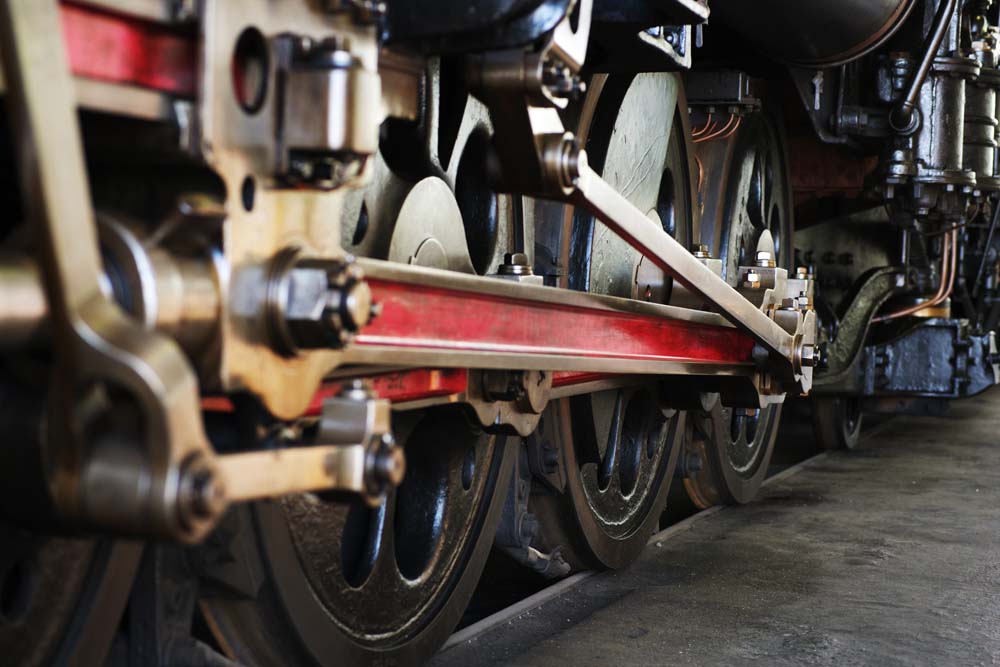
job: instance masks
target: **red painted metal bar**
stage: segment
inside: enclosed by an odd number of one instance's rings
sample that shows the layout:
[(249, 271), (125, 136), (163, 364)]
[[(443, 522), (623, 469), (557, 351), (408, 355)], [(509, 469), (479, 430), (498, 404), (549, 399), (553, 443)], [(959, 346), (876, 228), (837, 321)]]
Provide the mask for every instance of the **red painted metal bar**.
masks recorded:
[(635, 313), (525, 300), (370, 278), (369, 282), (375, 301), (381, 304), (381, 314), (360, 333), (354, 342), (355, 347), (404, 349), (408, 347), (453, 352), (488, 352), (556, 357), (662, 362), (667, 361), (724, 365), (750, 363), (753, 341), (749, 336), (731, 327), (716, 326)]
[(151, 89), (181, 97), (191, 98), (195, 97), (198, 48), (195, 36), (184, 34), (163, 25), (73, 2), (63, 2), (60, 7), (65, 43), (71, 70), (76, 76)]
[[(418, 368), (372, 375), (366, 375), (363, 371), (359, 371), (359, 377), (365, 377), (377, 395), (394, 403), (403, 403), (464, 393), (468, 386), (468, 371), (464, 369), (436, 369)], [(323, 400), (339, 393), (343, 383), (339, 381), (332, 381), (322, 385), (313, 398), (305, 414), (316, 415), (320, 413)], [(223, 396), (210, 396), (202, 399), (202, 409), (213, 412), (231, 412), (234, 408), (230, 400)]]
[[(377, 361), (389, 352), (407, 354), (407, 350), (431, 351), (443, 366), (460, 365), (454, 361), (466, 353), (504, 355), (505, 367), (515, 368), (526, 359), (537, 355), (554, 368), (584, 359), (623, 364), (621, 371), (635, 373), (635, 362), (654, 368), (659, 362), (678, 362), (694, 373), (752, 365), (753, 339), (735, 328), (594, 306), (575, 305), (419, 284), (370, 276), (368, 280), (375, 301), (381, 305), (381, 314), (358, 335), (347, 352), (367, 351)], [(360, 365), (357, 377), (367, 377), (378, 396), (399, 404), (462, 394), (468, 387), (467, 368), (417, 368), (384, 373), (367, 371)], [(615, 377), (615, 372), (564, 369), (553, 372), (553, 388), (585, 384)], [(342, 383), (334, 380), (320, 387), (306, 414), (318, 414), (323, 400), (339, 391)], [(202, 402), (205, 410), (228, 411), (233, 407), (225, 397), (208, 397)], [(482, 363), (488, 358), (474, 357)]]

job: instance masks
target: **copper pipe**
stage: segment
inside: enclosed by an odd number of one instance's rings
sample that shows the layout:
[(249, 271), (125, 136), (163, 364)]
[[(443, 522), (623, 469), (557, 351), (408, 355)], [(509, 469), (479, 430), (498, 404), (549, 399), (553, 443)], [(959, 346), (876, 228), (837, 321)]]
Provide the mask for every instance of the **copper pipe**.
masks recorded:
[(707, 132), (709, 128), (712, 123), (713, 115), (712, 113), (708, 113), (707, 115), (705, 124), (700, 128), (694, 129), (692, 132), (692, 137), (697, 137)]
[(953, 230), (944, 238), (942, 250), (942, 260), (941, 279), (938, 289), (935, 294), (929, 301), (918, 304), (873, 318), (872, 323), (878, 323), (911, 315), (921, 310), (939, 305), (949, 297), (953, 289), (955, 280), (957, 255), (957, 230)]
[[(724, 133), (738, 126), (740, 118), (734, 114), (732, 114), (726, 124), (721, 129), (715, 130), (706, 135), (700, 136), (692, 141), (694, 143), (699, 143), (713, 139)], [(734, 126), (734, 122), (737, 124)]]
[(737, 131), (740, 126), (742, 121), (742, 117), (738, 117), (736, 122), (732, 128), (725, 134), (718, 138), (726, 139), (733, 135)]

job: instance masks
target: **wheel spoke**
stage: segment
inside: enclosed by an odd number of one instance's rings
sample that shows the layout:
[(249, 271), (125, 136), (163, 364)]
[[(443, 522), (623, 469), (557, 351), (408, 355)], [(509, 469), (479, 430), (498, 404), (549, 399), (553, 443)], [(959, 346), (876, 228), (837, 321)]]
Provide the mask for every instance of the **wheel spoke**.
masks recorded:
[(598, 480), (601, 490), (607, 490), (617, 476), (615, 475), (618, 465), (619, 452), (621, 448), (624, 425), (624, 408), (625, 400), (623, 391), (619, 390), (616, 396), (606, 446), (601, 464)]

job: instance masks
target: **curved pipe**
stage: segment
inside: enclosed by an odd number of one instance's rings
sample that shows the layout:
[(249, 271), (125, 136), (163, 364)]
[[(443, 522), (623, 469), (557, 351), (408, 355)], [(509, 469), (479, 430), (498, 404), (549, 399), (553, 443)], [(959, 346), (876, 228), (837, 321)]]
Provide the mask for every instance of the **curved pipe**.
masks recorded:
[(929, 301), (913, 305), (906, 308), (873, 318), (872, 323), (879, 323), (911, 315), (921, 310), (939, 305), (949, 297), (954, 287), (957, 255), (957, 229), (952, 231), (944, 237), (942, 252), (942, 267), (940, 284), (935, 294)]
[(912, 123), (918, 100), (920, 90), (928, 74), (942, 42), (948, 30), (949, 24), (958, 5), (958, 0), (944, 0), (939, 8), (934, 27), (920, 64), (911, 81), (902, 102), (891, 114), (890, 118), (893, 128), (900, 131), (912, 128)]

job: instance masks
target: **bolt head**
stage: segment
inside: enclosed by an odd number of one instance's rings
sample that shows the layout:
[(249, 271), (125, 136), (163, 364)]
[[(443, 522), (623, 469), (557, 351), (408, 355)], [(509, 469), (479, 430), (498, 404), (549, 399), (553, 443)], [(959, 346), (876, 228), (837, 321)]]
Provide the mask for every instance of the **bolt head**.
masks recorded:
[(528, 259), (526, 254), (518, 252), (516, 253), (505, 253), (504, 258), (504, 264), (518, 266), (528, 266)]
[(691, 251), (694, 256), (698, 258), (711, 258), (711, 254), (708, 245), (700, 243), (696, 243), (691, 245)]
[(372, 314), (372, 294), (368, 282), (359, 281), (347, 288), (343, 297), (344, 327), (356, 331), (362, 328), (370, 321)]
[(772, 253), (768, 251), (757, 251), (755, 257), (755, 259), (757, 266), (764, 267), (771, 267), (775, 266)]
[(219, 477), (213, 466), (202, 457), (197, 457), (186, 464), (183, 469), (180, 482), (181, 512), (188, 520), (210, 520), (223, 512), (226, 506), (226, 495), (224, 482)]
[(811, 368), (815, 366), (817, 362), (815, 345), (806, 343), (802, 345), (800, 353), (801, 365), (804, 368)]
[(390, 486), (397, 487), (402, 481), (405, 475), (405, 458), (402, 448), (397, 446), (391, 434), (386, 433), (375, 445), (370, 455), (368, 471), (371, 481), (369, 485), (371, 490), (380, 493)]

